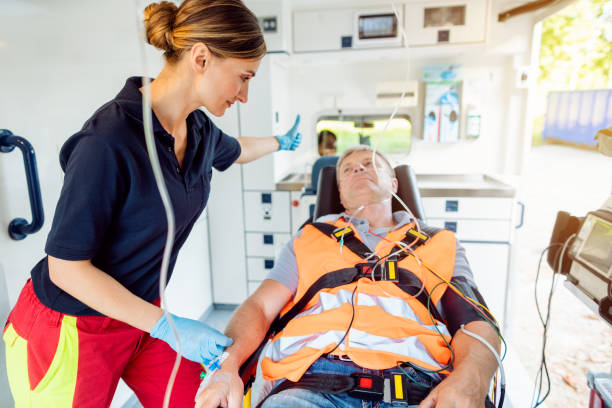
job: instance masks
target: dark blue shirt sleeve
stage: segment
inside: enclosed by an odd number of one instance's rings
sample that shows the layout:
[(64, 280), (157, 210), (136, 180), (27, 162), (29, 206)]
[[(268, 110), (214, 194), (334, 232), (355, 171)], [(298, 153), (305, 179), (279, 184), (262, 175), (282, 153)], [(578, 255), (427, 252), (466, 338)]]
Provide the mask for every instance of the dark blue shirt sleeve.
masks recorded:
[(237, 139), (229, 136), (219, 129), (211, 122), (212, 128), (215, 135), (214, 146), (214, 158), (212, 164), (217, 171), (224, 171), (237, 160), (241, 153), (241, 147)]
[(54, 257), (66, 260), (85, 260), (93, 258), (103, 241), (104, 236), (110, 227), (124, 190), (124, 181), (121, 174), (119, 161), (117, 156), (103, 139), (91, 136), (82, 136), (72, 148), (66, 161), (64, 182), (45, 249), (46, 253)]

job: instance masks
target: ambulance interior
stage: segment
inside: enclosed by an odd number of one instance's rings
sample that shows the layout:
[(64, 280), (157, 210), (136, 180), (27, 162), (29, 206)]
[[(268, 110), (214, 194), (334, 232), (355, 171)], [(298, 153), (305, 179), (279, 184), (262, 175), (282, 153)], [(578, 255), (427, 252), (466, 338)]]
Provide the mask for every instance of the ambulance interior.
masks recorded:
[[(275, 256), (310, 216), (316, 199), (316, 185), (310, 185), (323, 164), (333, 164), (334, 156), (356, 143), (375, 145), (397, 164), (408, 164), (414, 172), (427, 224), (455, 231), (465, 249), (479, 289), (502, 328), (508, 347), (504, 363), (507, 385), (505, 407), (531, 407), (535, 373), (526, 369), (513, 345), (521, 315), (516, 314), (519, 275), (517, 242), (527, 209), (520, 200), (522, 178), (530, 152), (541, 21), (571, 4), (574, 0), (331, 0), (244, 0), (261, 21), (268, 51), (249, 90), (249, 103), (233, 105), (222, 117), (209, 116), (227, 135), (263, 137), (283, 133), (300, 114), (303, 143), (296, 151), (275, 153), (253, 163), (232, 166), (224, 172), (214, 171), (209, 202), (182, 250), (166, 293), (172, 313), (209, 322), (222, 330), (235, 307), (257, 288), (274, 264)], [(146, 65), (142, 63), (139, 13), (148, 2), (141, 0), (74, 1), (6, 0), (0, 4), (0, 40), (1, 70), (0, 127), (28, 139), (35, 152), (45, 222), (40, 230), (17, 241), (7, 232), (13, 218), (30, 219), (30, 196), (21, 153), (0, 154), (0, 318), (4, 321), (31, 269), (44, 254), (44, 245), (63, 181), (57, 157), (62, 144), (99, 105), (113, 97), (128, 75), (156, 76), (163, 64), (161, 53), (147, 44), (144, 49)], [(120, 383), (111, 407), (140, 407), (131, 391)], [(1, 355), (0, 405), (12, 400)], [(602, 198), (610, 195), (610, 172), (604, 178)], [(597, 209), (601, 202), (586, 203), (588, 208)], [(334, 136), (319, 137), (321, 131), (330, 131)], [(612, 109), (612, 94), (607, 105)]]

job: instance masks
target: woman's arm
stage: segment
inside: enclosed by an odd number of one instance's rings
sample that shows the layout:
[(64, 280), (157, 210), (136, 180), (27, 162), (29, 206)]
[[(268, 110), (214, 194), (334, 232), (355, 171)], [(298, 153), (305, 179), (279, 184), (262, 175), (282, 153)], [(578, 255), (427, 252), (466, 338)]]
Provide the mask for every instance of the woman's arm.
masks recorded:
[(139, 329), (150, 332), (163, 315), (163, 310), (133, 294), (108, 274), (97, 268), (89, 260), (77, 261), (68, 261), (48, 256), (50, 280), (61, 289), (100, 313), (109, 317), (119, 320)]
[(301, 141), (301, 135), (298, 131), (300, 120), (300, 115), (297, 115), (293, 127), (283, 135), (271, 137), (239, 137), (237, 139), (241, 147), (241, 153), (235, 163), (244, 164), (255, 160), (267, 154), (280, 150), (295, 150), (299, 145)]
[(237, 139), (241, 148), (241, 153), (235, 163), (242, 164), (248, 163), (257, 159), (265, 155), (279, 150), (280, 145), (278, 139), (275, 137), (239, 137)]

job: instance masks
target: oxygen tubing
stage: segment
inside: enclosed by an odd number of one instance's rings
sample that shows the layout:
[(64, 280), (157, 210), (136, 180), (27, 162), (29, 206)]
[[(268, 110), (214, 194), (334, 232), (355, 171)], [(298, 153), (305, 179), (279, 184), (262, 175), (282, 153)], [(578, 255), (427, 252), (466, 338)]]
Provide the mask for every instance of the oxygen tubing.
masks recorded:
[(161, 301), (161, 307), (175, 337), (177, 356), (165, 392), (163, 404), (163, 408), (168, 408), (170, 397), (179, 367), (182, 353), (182, 347), (178, 332), (168, 308), (165, 294), (170, 256), (174, 244), (175, 226), (175, 219), (171, 201), (166, 187), (158, 157), (153, 133), (150, 80), (147, 76), (148, 71), (145, 51), (146, 33), (143, 22), (140, 4), (138, 0), (133, 0), (136, 10), (139, 39), (139, 48), (143, 75), (142, 79), (143, 109), (143, 125), (147, 150), (157, 187), (161, 197), (165, 212), (168, 226), (160, 273), (159, 286), (159, 293)]

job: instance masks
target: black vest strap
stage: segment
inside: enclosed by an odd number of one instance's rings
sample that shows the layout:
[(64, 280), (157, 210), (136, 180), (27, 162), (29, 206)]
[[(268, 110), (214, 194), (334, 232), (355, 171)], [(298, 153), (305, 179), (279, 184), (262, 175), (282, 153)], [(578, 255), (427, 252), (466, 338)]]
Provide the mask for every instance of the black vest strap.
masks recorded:
[[(344, 228), (339, 228), (332, 224), (324, 223), (312, 223), (310, 224), (326, 236), (330, 236), (338, 241), (342, 239), (344, 246), (348, 247), (355, 254), (362, 258), (366, 258), (373, 251), (360, 241), (350, 226), (345, 232)], [(422, 231), (419, 236), (417, 231), (413, 229), (409, 229), (401, 242), (407, 245), (413, 244), (410, 250), (414, 250), (425, 243), (430, 238)], [(396, 260), (401, 260), (410, 254), (408, 251), (403, 251), (396, 255)], [(394, 249), (390, 252), (394, 252), (401, 249), (397, 244)], [(414, 242), (416, 238), (418, 242)]]
[(332, 224), (324, 223), (312, 223), (311, 225), (327, 236), (330, 236), (338, 241), (342, 240), (344, 245), (361, 258), (367, 258), (368, 254), (372, 252), (372, 250), (366, 246), (363, 242), (358, 239), (351, 226), (344, 232), (344, 228), (339, 228)]
[(303, 310), (308, 303), (320, 290), (325, 289), (333, 288), (351, 283), (359, 278), (357, 268), (346, 268), (336, 271), (330, 272), (322, 276), (312, 285), (308, 289), (296, 304), (284, 315), (276, 319), (272, 326), (273, 333), (279, 333), (288, 323), (292, 319)]
[[(366, 275), (360, 275), (358, 268), (346, 268), (339, 270), (330, 272), (322, 276), (312, 285), (308, 289), (296, 304), (285, 314), (275, 320), (271, 327), (271, 334), (275, 334), (283, 330), (286, 325), (305, 308), (308, 303), (321, 289), (329, 289), (351, 283), (362, 277), (369, 277)], [(421, 291), (422, 283), (415, 274), (408, 270), (399, 267), (398, 273), (399, 277), (399, 282), (397, 286), (409, 295), (414, 296), (426, 309), (429, 296), (428, 292), (424, 287)], [(435, 305), (430, 305), (430, 310), (431, 314), (436, 320), (443, 321)]]

